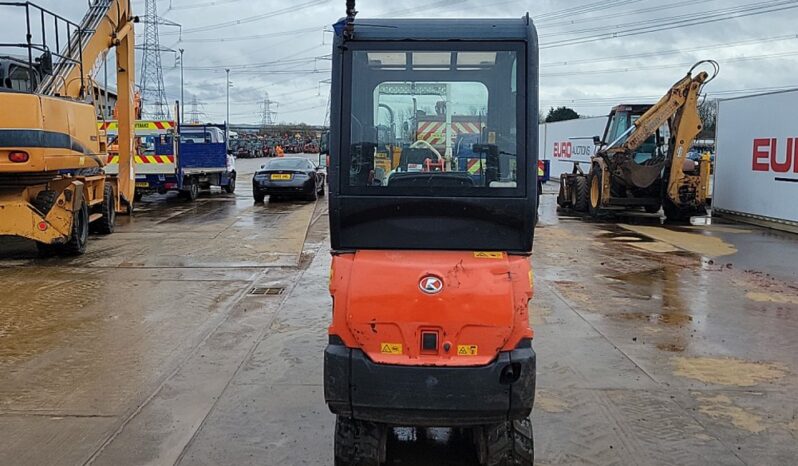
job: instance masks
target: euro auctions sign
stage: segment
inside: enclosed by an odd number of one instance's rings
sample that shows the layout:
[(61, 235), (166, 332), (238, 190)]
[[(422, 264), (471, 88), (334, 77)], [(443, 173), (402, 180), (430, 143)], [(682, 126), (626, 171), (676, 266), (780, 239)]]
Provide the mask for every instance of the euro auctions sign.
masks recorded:
[(781, 141), (782, 145), (780, 150), (778, 138), (756, 138), (753, 140), (752, 161), (752, 170), (756, 171), (767, 172), (771, 171), (775, 173), (789, 173), (798, 174), (798, 137), (794, 138), (787, 138)]
[(550, 160), (550, 176), (557, 179), (564, 173), (570, 173), (573, 169), (573, 161), (584, 162), (583, 169), (589, 169), (589, 164), (595, 149), (592, 137), (602, 135), (607, 120), (606, 116), (594, 118), (583, 118), (551, 123), (544, 123), (539, 125), (539, 156), (541, 160)]
[(716, 138), (713, 208), (719, 211), (751, 216), (781, 223), (798, 224), (798, 168), (798, 90), (788, 91), (723, 100), (719, 102)]
[(591, 139), (588, 143), (586, 138), (584, 138), (579, 142), (566, 141), (554, 142), (552, 156), (555, 158), (566, 159), (570, 159), (573, 157), (577, 157), (581, 160), (588, 161), (593, 154), (594, 150), (594, 146)]

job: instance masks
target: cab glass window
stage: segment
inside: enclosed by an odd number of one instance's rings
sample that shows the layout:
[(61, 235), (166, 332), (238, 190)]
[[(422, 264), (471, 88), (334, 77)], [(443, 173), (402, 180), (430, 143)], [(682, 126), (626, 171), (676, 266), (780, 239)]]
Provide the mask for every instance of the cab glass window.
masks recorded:
[(523, 182), (523, 141), (518, 141), (519, 128), (519, 96), (517, 90), (523, 86), (517, 63), (521, 51), (496, 48), (484, 50), (354, 50), (351, 55), (351, 109), (348, 122), (349, 144), (342, 158), (342, 187), (397, 194), (423, 190), (452, 195), (458, 191), (471, 195), (477, 190), (496, 192), (516, 191)]

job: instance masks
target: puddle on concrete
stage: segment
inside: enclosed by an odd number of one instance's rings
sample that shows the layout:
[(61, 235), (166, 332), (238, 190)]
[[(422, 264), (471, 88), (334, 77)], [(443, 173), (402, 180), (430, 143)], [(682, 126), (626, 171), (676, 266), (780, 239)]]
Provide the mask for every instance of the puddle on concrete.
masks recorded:
[(534, 326), (542, 325), (547, 323), (548, 319), (551, 314), (551, 308), (545, 305), (541, 304), (540, 299), (537, 300), (533, 299), (530, 303), (530, 309), (529, 311), (531, 323)]
[(626, 320), (635, 320), (658, 324), (681, 326), (686, 325), (693, 321), (693, 317), (689, 315), (680, 313), (664, 314), (659, 314), (655, 313), (649, 314), (637, 312), (627, 312), (629, 313), (614, 314), (610, 316), (617, 319)]
[(20, 286), (15, 289), (8, 289), (0, 305), (0, 365), (47, 351), (69, 332), (99, 325), (101, 323), (97, 316), (83, 311), (87, 306), (96, 301), (106, 282), (92, 279), (81, 274), (73, 274), (67, 279), (62, 279), (57, 271), (42, 271), (37, 279), (24, 282), (24, 286)]
[(657, 241), (653, 242), (640, 242), (630, 243), (631, 246), (648, 252), (659, 253), (673, 253), (681, 250), (670, 244)]
[(599, 230), (596, 235), (601, 238), (613, 241), (626, 243), (630, 246), (644, 251), (656, 253), (674, 253), (682, 250), (668, 243), (655, 240), (650, 237), (643, 234), (632, 232), (623, 228), (617, 227), (617, 231)]
[(645, 241), (645, 239), (638, 236), (619, 235), (617, 236), (610, 236), (610, 239), (614, 241), (625, 242), (638, 242)]
[(660, 343), (656, 345), (658, 349), (668, 352), (682, 352), (686, 349), (686, 345), (682, 343)]
[(587, 292), (585, 286), (579, 283), (571, 281), (563, 281), (562, 280), (553, 282), (556, 286), (557, 290), (570, 302), (579, 306), (584, 306), (585, 310), (592, 310), (592, 306), (590, 306), (591, 298)]
[(735, 234), (748, 234), (753, 232), (753, 230), (731, 226), (708, 225), (706, 226), (685, 226), (684, 229), (698, 232), (705, 231), (717, 232)]
[(674, 357), (672, 361), (675, 368), (674, 374), (683, 377), (700, 381), (704, 383), (744, 387), (754, 386), (761, 383), (770, 382), (780, 379), (786, 375), (787, 370), (784, 364), (768, 362), (754, 362), (733, 358), (698, 357), (693, 358), (685, 357)]
[(782, 304), (789, 304), (798, 305), (798, 296), (784, 293), (773, 293), (753, 292), (749, 292), (745, 294), (749, 300), (760, 302)]
[(762, 417), (747, 411), (740, 407), (733, 404), (731, 400), (728, 396), (721, 394), (714, 396), (703, 396), (701, 395), (695, 396), (699, 403), (699, 412), (714, 419), (725, 420), (729, 421), (736, 427), (752, 433), (758, 433), (767, 429), (762, 422)]
[(537, 390), (535, 397), (535, 409), (539, 409), (549, 413), (561, 413), (567, 411), (570, 406), (567, 401), (546, 390)]
[(736, 253), (737, 249), (732, 245), (725, 242), (720, 238), (704, 234), (652, 226), (645, 226), (624, 224), (620, 226), (631, 231), (650, 237), (652, 239), (670, 244), (675, 247), (698, 254), (714, 257), (729, 255)]

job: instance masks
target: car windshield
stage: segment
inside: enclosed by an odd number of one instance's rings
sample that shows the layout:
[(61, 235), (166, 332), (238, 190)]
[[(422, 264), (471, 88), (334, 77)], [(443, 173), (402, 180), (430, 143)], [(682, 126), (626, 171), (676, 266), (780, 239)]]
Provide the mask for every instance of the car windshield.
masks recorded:
[(295, 169), (306, 169), (310, 168), (310, 164), (307, 160), (299, 158), (280, 158), (278, 159), (273, 159), (267, 162), (264, 167), (268, 170)]
[(350, 146), (342, 162), (348, 165), (348, 185), (352, 188), (382, 191), (457, 188), (461, 190), (515, 188), (519, 185), (519, 148), (523, 147), (523, 140), (518, 140), (518, 77), (516, 72), (519, 54), (506, 45), (482, 50), (391, 50), (366, 50), (352, 52), (351, 112), (349, 124)]

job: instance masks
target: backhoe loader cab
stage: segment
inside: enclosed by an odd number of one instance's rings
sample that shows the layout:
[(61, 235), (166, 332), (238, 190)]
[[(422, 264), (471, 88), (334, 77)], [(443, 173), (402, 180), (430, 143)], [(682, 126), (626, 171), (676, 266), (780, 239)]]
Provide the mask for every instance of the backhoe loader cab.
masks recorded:
[(532, 294), (531, 252), (536, 205), (538, 69), (536, 32), (529, 18), (495, 20), (344, 20), (336, 26), (333, 61), (329, 180), (331, 239), (333, 254), (330, 288), (334, 303), (325, 360), (325, 399), (336, 417), (335, 464), (378, 464), (386, 459), (386, 440), (393, 426), (454, 427), (470, 434), (482, 464), (532, 464), (533, 448), (529, 417), (534, 399), (535, 363), (527, 306)]

